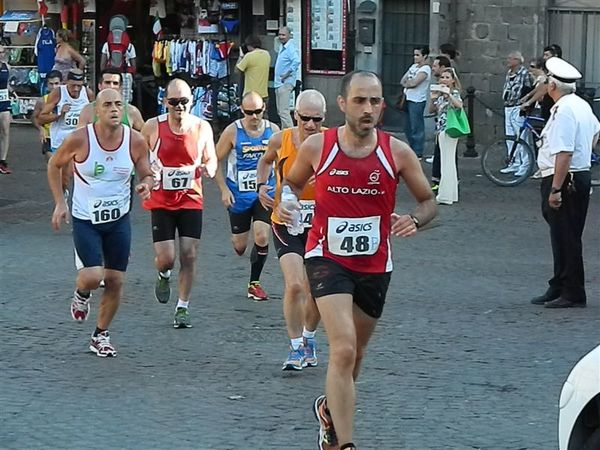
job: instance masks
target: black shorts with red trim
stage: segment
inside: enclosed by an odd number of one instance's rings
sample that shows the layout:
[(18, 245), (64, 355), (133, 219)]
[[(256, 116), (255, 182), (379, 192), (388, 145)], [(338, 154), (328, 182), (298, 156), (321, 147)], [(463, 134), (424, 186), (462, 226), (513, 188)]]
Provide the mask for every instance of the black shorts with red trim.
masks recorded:
[(286, 254), (292, 253), (297, 254), (302, 257), (304, 257), (307, 238), (308, 236), (309, 228), (305, 229), (304, 233), (297, 235), (290, 235), (286, 225), (275, 223), (273, 223), (272, 226), (274, 246), (279, 259)]

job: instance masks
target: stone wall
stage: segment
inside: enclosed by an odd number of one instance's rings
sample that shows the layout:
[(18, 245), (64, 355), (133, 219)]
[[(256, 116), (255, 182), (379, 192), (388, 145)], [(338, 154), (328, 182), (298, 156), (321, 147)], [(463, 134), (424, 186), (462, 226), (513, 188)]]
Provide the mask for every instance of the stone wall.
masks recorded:
[[(501, 95), (506, 72), (506, 56), (513, 50), (521, 51), (527, 64), (530, 57), (541, 56), (546, 34), (545, 20), (548, 0), (441, 0), (439, 13), (431, 22), (437, 22), (438, 44), (448, 42), (455, 44), (460, 53), (457, 63), (460, 71), (460, 78), (464, 89), (470, 86), (475, 87), (477, 97), (490, 106), (493, 110), (501, 113), (503, 107)], [(475, 128), (477, 143), (484, 144), (504, 133), (503, 119), (476, 102), (475, 111)]]

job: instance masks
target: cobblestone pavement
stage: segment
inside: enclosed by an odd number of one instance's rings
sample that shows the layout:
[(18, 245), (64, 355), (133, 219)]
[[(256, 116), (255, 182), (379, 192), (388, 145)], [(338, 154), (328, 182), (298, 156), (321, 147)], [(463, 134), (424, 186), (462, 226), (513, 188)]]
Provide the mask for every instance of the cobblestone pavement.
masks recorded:
[[(317, 333), (321, 348), (319, 367), (292, 374), (279, 371), (287, 349), (281, 306), (282, 278), (272, 248), (262, 281), (273, 301), (253, 304), (244, 297), (249, 268), (248, 257), (237, 258), (230, 247), (228, 223), (214, 182), (206, 182), (205, 224), (191, 311), (194, 328), (175, 331), (171, 325), (174, 304), (160, 305), (154, 300), (152, 290), (155, 275), (148, 214), (137, 205), (133, 213), (134, 239), (123, 304), (110, 331), (120, 356), (105, 361), (86, 351), (96, 312), (84, 326), (74, 323), (69, 316), (69, 299), (75, 275), (69, 229), (54, 234), (50, 226), (52, 206), (42, 158), (32, 128), (13, 127), (10, 159), (14, 174), (0, 176), (0, 343), (0, 449), (72, 449), (97, 448), (160, 449), (316, 449), (316, 429), (311, 410), (312, 399), (323, 391), (327, 357), (324, 332)], [(528, 304), (531, 297), (543, 292), (552, 267), (548, 230), (540, 215), (538, 182), (530, 181), (518, 188), (497, 188), (480, 175), (478, 160), (461, 159), (461, 200), (458, 205), (440, 208), (438, 218), (415, 238), (395, 241), (395, 269), (384, 314), (373, 338), (357, 388), (356, 441), (362, 449), (556, 449), (557, 445), (558, 396), (565, 376), (580, 356), (599, 343), (600, 293), (600, 191), (592, 195), (584, 244), (589, 298), (588, 309), (548, 310)], [(411, 205), (401, 187), (397, 211), (407, 211)]]

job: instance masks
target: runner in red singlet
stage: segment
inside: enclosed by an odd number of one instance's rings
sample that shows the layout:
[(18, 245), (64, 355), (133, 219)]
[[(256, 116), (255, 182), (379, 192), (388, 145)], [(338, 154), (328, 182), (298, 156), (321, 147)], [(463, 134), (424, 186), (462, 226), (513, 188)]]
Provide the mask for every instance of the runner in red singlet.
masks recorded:
[(144, 126), (142, 132), (150, 148), (150, 160), (155, 179), (155, 185), (150, 198), (143, 205), (145, 209), (151, 210), (153, 239), (156, 256), (155, 263), (158, 273), (155, 289), (155, 297), (161, 303), (167, 303), (170, 297), (170, 277), (175, 261), (175, 232), (179, 234), (179, 251), (180, 267), (178, 284), (179, 296), (174, 319), (174, 328), (186, 328), (191, 327), (188, 310), (189, 298), (194, 276), (197, 250), (202, 230), (203, 195), (201, 181), (202, 173), (204, 169), (210, 177), (214, 177), (217, 165), (212, 129), (209, 123), (191, 114), (192, 96), (190, 86), (182, 79), (174, 79), (167, 86), (165, 100), (168, 113), (149, 120)]
[[(408, 145), (375, 128), (382, 111), (382, 85), (376, 74), (364, 71), (355, 71), (343, 77), (338, 104), (345, 116), (345, 125), (308, 138), (301, 146), (294, 164), (286, 177), (287, 183), (298, 196), (310, 177), (315, 174), (315, 214), (308, 238), (305, 255), (307, 275), (328, 337), (330, 352), (325, 394), (315, 399), (314, 410), (320, 426), (319, 445), (321, 449), (356, 450), (356, 445), (352, 441), (355, 398), (355, 383), (366, 346), (382, 312), (392, 269), (390, 235), (406, 237), (414, 235), (419, 227), (430, 221), (436, 212), (434, 196), (417, 158)], [(417, 203), (413, 213), (394, 214), (397, 181), (401, 176)], [(279, 205), (279, 215), (284, 222), (291, 223), (292, 211), (300, 206), (291, 201)]]

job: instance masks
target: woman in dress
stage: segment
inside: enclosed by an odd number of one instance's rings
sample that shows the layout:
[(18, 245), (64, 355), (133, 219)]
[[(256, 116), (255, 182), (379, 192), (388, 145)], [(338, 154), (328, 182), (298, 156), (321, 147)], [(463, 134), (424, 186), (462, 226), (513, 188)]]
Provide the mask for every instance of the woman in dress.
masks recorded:
[(438, 192), (436, 199), (437, 203), (449, 205), (458, 201), (458, 183), (456, 161), (456, 151), (458, 139), (450, 137), (446, 132), (447, 116), (449, 108), (459, 109), (463, 107), (463, 102), (460, 94), (461, 86), (455, 71), (451, 67), (442, 72), (439, 79), (439, 83), (436, 87), (432, 86), (430, 105), (429, 112), (436, 115), (436, 124), (435, 133), (436, 145), (439, 145), (441, 161), (441, 175)]
[(57, 70), (61, 72), (64, 81), (65, 79), (66, 81), (69, 70), (73, 68), (78, 68), (83, 70), (86, 62), (84, 57), (79, 53), (68, 43), (70, 34), (70, 30), (62, 29), (56, 33), (56, 43), (57, 41), (56, 49), (55, 62), (52, 70)]
[(411, 147), (419, 158), (422, 159), (425, 138), (424, 119), (424, 112), (427, 101), (429, 82), (431, 78), (431, 69), (427, 62), (429, 51), (429, 47), (420, 47), (414, 49), (413, 55), (414, 59), (414, 63), (403, 76), (401, 80), (401, 84), (404, 88), (408, 118), (405, 133)]

